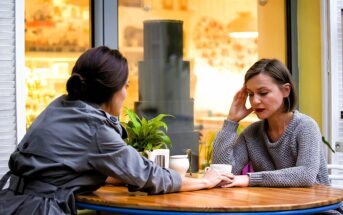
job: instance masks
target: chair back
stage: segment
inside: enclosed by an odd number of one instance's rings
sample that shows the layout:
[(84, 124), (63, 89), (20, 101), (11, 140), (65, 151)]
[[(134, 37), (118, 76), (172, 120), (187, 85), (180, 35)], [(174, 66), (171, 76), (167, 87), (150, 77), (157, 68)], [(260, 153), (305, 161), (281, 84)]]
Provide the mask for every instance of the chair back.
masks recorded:
[(332, 164), (328, 164), (327, 167), (329, 171), (329, 179), (331, 183), (331, 186), (335, 188), (343, 189), (343, 165)]

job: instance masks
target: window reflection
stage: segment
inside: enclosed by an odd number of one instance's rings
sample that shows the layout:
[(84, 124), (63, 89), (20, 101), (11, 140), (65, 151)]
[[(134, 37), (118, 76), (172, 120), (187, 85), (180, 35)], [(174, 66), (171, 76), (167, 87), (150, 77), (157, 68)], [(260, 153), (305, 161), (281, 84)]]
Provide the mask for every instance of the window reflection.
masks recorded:
[(27, 0), (25, 6), (25, 61), (26, 71), (25, 69), (27, 92), (26, 104), (27, 128), (35, 118), (48, 104), (55, 97), (65, 93), (65, 84), (67, 79), (76, 60), (80, 54), (90, 47), (89, 0), (82, 0), (78, 1), (72, 0)]
[[(213, 1), (205, 0), (119, 0), (119, 31), (119, 48), (128, 59), (130, 70), (130, 80), (129, 97), (125, 105), (130, 108), (134, 108), (144, 100), (139, 93), (145, 94), (139, 86), (150, 81), (161, 83), (157, 75), (152, 77), (144, 76), (144, 80), (139, 75), (141, 71), (141, 65), (149, 59), (156, 62), (150, 70), (157, 70), (161, 62), (156, 61), (159, 56), (147, 57), (145, 43), (146, 41), (143, 22), (149, 20), (177, 20), (183, 22), (182, 45), (182, 61), (189, 62), (188, 77), (183, 78), (189, 82), (181, 86), (190, 88), (184, 92), (184, 102), (188, 99), (194, 99), (194, 111), (191, 118), (194, 123), (195, 129), (201, 131), (200, 141), (205, 149), (209, 146), (203, 143), (212, 142), (216, 132), (221, 128), (223, 120), (225, 119), (233, 97), (235, 93), (242, 85), (245, 72), (258, 58), (257, 35), (257, 1), (243, 0), (219, 0)], [(201, 156), (199, 165), (205, 165), (208, 155), (205, 151)], [(160, 93), (169, 87), (164, 84), (160, 84), (160, 89), (154, 89), (153, 93)], [(251, 117), (241, 124), (248, 124), (257, 119)], [(244, 36), (236, 33), (243, 31), (251, 33)], [(158, 102), (164, 99), (158, 98), (153, 100)], [(168, 109), (159, 108), (161, 112)], [(157, 38), (152, 41), (158, 44)], [(164, 100), (173, 98), (167, 96)], [(247, 30), (242, 29), (243, 25)], [(179, 44), (174, 41), (174, 45)], [(188, 141), (186, 137), (183, 141)]]

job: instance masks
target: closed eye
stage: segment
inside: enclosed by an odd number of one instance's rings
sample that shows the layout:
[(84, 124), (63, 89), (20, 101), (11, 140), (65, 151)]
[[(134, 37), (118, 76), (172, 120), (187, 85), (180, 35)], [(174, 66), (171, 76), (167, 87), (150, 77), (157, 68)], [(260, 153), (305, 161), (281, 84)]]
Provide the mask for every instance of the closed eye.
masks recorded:
[(260, 93), (259, 94), (259, 95), (264, 96), (265, 96), (269, 93), (267, 92), (262, 92)]

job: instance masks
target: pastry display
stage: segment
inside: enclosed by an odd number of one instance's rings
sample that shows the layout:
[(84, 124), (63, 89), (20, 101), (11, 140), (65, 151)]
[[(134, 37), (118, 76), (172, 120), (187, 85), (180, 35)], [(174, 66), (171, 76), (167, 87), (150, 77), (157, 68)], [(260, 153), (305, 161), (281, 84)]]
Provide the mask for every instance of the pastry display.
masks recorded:
[(203, 17), (198, 20), (193, 32), (192, 37), (194, 41), (199, 57), (200, 57), (206, 60), (208, 64), (216, 69), (224, 71), (243, 72), (251, 65), (255, 62), (258, 56), (257, 47), (257, 38), (230, 38), (228, 33), (230, 29), (228, 28), (228, 24), (224, 24), (212, 18)]

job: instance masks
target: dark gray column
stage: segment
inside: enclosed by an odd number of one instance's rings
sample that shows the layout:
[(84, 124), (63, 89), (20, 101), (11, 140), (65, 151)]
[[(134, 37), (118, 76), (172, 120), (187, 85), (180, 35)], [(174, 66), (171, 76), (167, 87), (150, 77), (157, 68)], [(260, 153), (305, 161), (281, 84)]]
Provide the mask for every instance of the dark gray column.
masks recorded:
[(92, 29), (92, 46), (94, 47), (98, 46), (105, 45), (111, 48), (116, 49), (118, 48), (118, 4), (117, 0), (94, 0), (91, 2), (92, 18)]
[(171, 154), (186, 154), (185, 149), (191, 149), (193, 153), (193, 170), (198, 170), (198, 153), (199, 133), (194, 130), (194, 101), (190, 97), (190, 68), (189, 62), (183, 60), (183, 36), (182, 21), (172, 20), (153, 20), (144, 22), (144, 60), (139, 63), (139, 101), (135, 103), (136, 111), (140, 114), (148, 118), (152, 118), (161, 113), (170, 114), (176, 118), (166, 118), (169, 128), (167, 133), (170, 137), (174, 147), (171, 148)]

